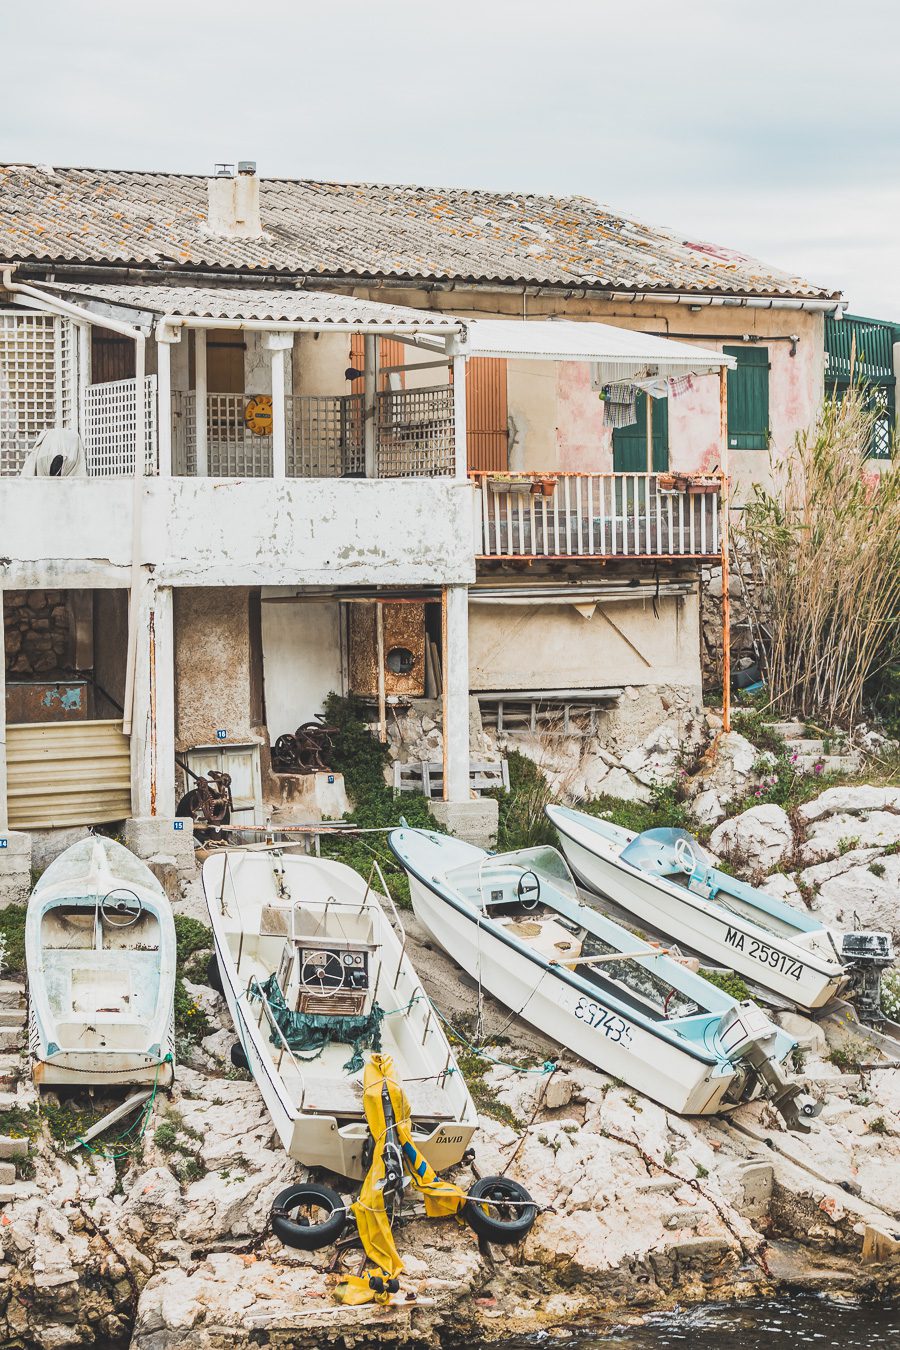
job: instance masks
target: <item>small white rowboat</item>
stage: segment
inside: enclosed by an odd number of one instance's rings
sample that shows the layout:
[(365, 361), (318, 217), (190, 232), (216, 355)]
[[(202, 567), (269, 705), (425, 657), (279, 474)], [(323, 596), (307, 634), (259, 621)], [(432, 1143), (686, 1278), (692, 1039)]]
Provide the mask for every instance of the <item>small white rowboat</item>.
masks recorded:
[(29, 1033), (35, 1082), (42, 1086), (59, 1085), (77, 1086), (171, 1082), (173, 1072), (176, 942), (171, 906), (161, 886), (150, 870), (123, 846), (103, 836), (93, 836), (68, 847), (43, 873), (28, 902), (25, 938), (29, 991)]
[(408, 873), (415, 913), (436, 941), (492, 995), (562, 1045), (670, 1109), (688, 1115), (716, 1114), (765, 1091), (793, 1127), (806, 1128), (800, 1117), (813, 1113), (810, 1103), (797, 1107), (797, 1087), (787, 1085), (777, 1068), (796, 1043), (749, 1002), (741, 1004), (680, 963), (612, 922), (582, 901), (563, 857), (551, 847), (494, 855), (447, 835), (403, 828), (388, 836), (391, 848)]
[(363, 1106), (363, 1050), (380, 1050), (391, 1057), (411, 1103), (414, 1146), (437, 1172), (460, 1162), (477, 1125), (477, 1113), (444, 1033), (407, 954), (400, 919), (390, 902), (370, 888), (359, 874), (342, 863), (275, 851), (219, 851), (204, 862), (202, 878), (213, 930), (221, 983), (243, 1051), (287, 1153), (307, 1166), (321, 1166), (348, 1178), (363, 1178), (368, 1168), (367, 1146), (370, 1137)]
[(848, 976), (840, 956), (840, 941), (818, 919), (709, 865), (699, 843), (681, 829), (653, 829), (637, 835), (609, 822), (565, 806), (548, 806), (545, 812), (558, 832), (563, 851), (576, 877), (585, 885), (691, 949), (807, 1009), (821, 1008), (847, 984)]

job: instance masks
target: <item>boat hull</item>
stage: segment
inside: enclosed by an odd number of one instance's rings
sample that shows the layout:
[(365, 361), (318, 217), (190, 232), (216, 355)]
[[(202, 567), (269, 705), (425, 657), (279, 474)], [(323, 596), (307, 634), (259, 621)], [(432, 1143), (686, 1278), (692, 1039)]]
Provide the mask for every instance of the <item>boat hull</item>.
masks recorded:
[(634, 869), (592, 850), (567, 831), (559, 819), (552, 818), (560, 838), (562, 850), (575, 876), (585, 887), (604, 896), (677, 941), (810, 1011), (826, 1005), (846, 983), (843, 974), (829, 974), (816, 969), (801, 946), (777, 941), (734, 916), (721, 915), (712, 908), (679, 899), (675, 887), (665, 887)]
[[(245, 981), (241, 981), (220, 910), (215, 901), (216, 886), (205, 889), (213, 930), (215, 950), (227, 1005), (250, 1071), (260, 1091), (285, 1151), (298, 1162), (311, 1167), (322, 1167), (352, 1180), (361, 1180), (368, 1171), (366, 1148), (370, 1135), (364, 1118), (345, 1120), (322, 1111), (305, 1111), (295, 1103), (278, 1069), (278, 1055), (271, 1050), (269, 1023), (264, 1019), (259, 1023), (254, 1013), (259, 1004), (247, 1002)], [(441, 1122), (428, 1132), (416, 1126), (414, 1143), (429, 1165), (438, 1173), (460, 1162), (478, 1126), (477, 1114), (466, 1093), (469, 1105), (458, 1118)], [(407, 961), (397, 943), (392, 960)], [(392, 940), (387, 925), (381, 935), (386, 947)], [(415, 975), (409, 966), (410, 980)]]
[(544, 974), (526, 952), (512, 948), (493, 935), (487, 927), (463, 916), (419, 877), (410, 872), (410, 890), (415, 914), (434, 940), (464, 969), (479, 979), (486, 990), (536, 1028), (605, 1073), (617, 1078), (669, 1109), (685, 1115), (717, 1114), (731, 1107), (723, 1100), (736, 1075), (691, 1055), (634, 1022), (607, 1014), (599, 1005), (549, 972)]

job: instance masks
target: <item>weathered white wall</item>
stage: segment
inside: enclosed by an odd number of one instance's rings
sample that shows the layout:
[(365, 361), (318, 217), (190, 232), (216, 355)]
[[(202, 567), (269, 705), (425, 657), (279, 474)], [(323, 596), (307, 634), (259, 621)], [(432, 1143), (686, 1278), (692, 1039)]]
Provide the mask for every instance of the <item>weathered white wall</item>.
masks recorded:
[(261, 609), (265, 703), (267, 725), (272, 743), (282, 734), (294, 731), (301, 722), (311, 720), (321, 709), (328, 692), (341, 690), (342, 681), (340, 651), (340, 607), (337, 602), (309, 601), (286, 603), (271, 603), (271, 597), (285, 594), (267, 588), (263, 593)]
[(509, 606), (474, 603), (469, 605), (469, 665), (471, 690), (557, 689), (676, 684), (700, 688), (698, 599), (695, 594), (685, 598), (659, 597), (657, 619), (650, 600), (633, 603), (618, 601), (599, 606), (591, 619), (585, 619), (570, 605)]
[[(430, 480), (227, 480), (154, 478), (145, 480), (141, 561), (155, 565), (160, 585), (436, 584), (467, 583), (474, 579), (472, 540), (473, 489), (467, 484)], [(132, 552), (132, 485), (129, 479), (5, 479), (0, 490), (0, 572), (7, 587), (127, 586)]]
[(216, 731), (227, 731), (227, 744), (257, 740), (258, 730), (252, 723), (251, 654), (248, 589), (179, 588), (174, 594), (175, 702), (175, 728), (176, 750), (182, 750), (199, 745), (217, 745)]

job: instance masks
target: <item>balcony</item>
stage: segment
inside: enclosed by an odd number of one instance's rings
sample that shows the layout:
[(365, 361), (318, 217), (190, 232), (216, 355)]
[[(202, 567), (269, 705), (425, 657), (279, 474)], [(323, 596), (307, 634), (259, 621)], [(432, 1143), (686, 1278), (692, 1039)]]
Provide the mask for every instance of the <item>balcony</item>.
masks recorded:
[(478, 487), (479, 503), (476, 522), (476, 553), (479, 559), (508, 558), (691, 558), (718, 557), (720, 552), (721, 478), (670, 474), (616, 474), (546, 473), (504, 474), (481, 472), (470, 475)]

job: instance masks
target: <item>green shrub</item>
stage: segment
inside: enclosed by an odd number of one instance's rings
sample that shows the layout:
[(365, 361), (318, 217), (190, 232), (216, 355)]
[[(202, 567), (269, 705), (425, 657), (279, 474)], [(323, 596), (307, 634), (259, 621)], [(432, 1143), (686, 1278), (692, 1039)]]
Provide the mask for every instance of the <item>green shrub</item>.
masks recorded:
[(545, 814), (545, 808), (552, 798), (550, 786), (543, 772), (533, 760), (517, 751), (508, 753), (510, 788), (508, 792), (494, 791), (490, 794), (498, 800), (498, 850), (502, 852), (544, 845), (556, 846), (556, 833)]
[(734, 971), (720, 971), (702, 968), (700, 973), (706, 980), (739, 1002), (745, 1001), (750, 998), (750, 992), (742, 977)]
[[(387, 747), (374, 737), (366, 724), (370, 715), (364, 701), (352, 696), (345, 699), (332, 692), (325, 701), (324, 714), (325, 724), (338, 728), (333, 738), (332, 768), (343, 774), (352, 809), (345, 818), (363, 829), (381, 830), (385, 827), (400, 827), (402, 817), (413, 828), (436, 829), (427, 800), (420, 794), (406, 794), (394, 799), (392, 788), (385, 781), (384, 772), (389, 760)], [(322, 836), (321, 856), (344, 862), (368, 880), (374, 859), (378, 860), (394, 900), (403, 908), (410, 908), (408, 877), (388, 847), (386, 832), (346, 837)]]
[(580, 809), (589, 814), (607, 819), (622, 828), (638, 833), (653, 828), (679, 828), (696, 833), (697, 824), (686, 802), (681, 799), (679, 786), (673, 785), (662, 785), (651, 790), (651, 801), (646, 803), (630, 801), (602, 794), (590, 801), (581, 804)]
[(26, 905), (12, 905), (0, 910), (0, 936), (6, 949), (3, 959), (3, 974), (20, 975), (25, 974), (25, 927)]

